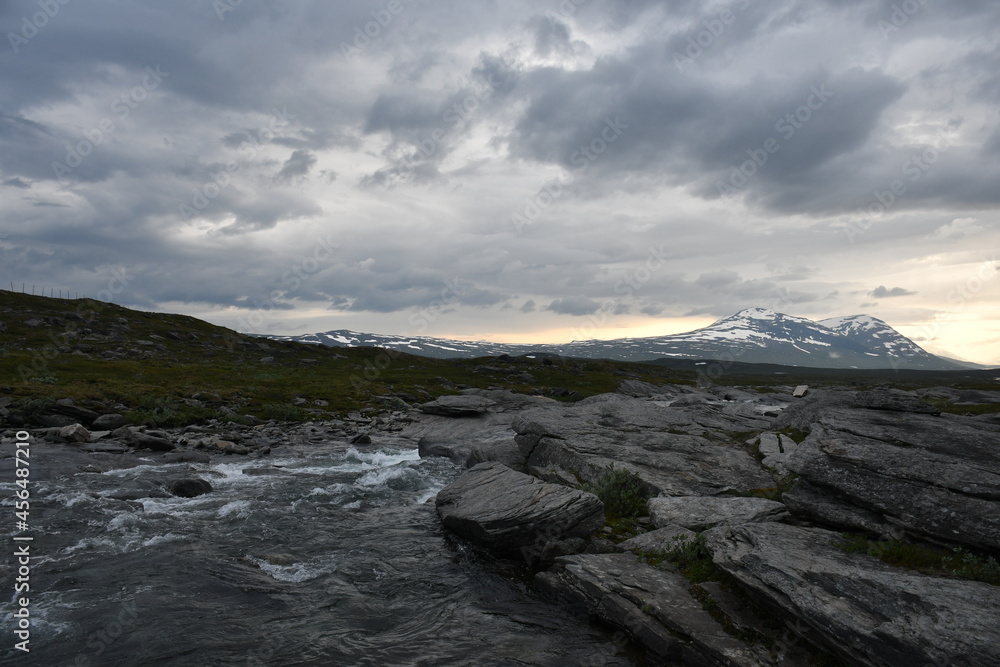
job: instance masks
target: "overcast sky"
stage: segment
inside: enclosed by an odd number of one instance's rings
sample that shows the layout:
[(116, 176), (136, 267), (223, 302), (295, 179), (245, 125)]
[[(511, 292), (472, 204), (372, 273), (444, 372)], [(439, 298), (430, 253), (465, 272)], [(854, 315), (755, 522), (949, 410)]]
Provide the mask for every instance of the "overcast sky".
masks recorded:
[(931, 350), (985, 363), (1000, 363), (1000, 4), (993, 0), (854, 0), (696, 2), (685, 0), (374, 0), (267, 2), (263, 0), (4, 0), (0, 8), (0, 228), (4, 281), (96, 295), (129, 307), (189, 314), (243, 331), (291, 334), (333, 329), (494, 340), (555, 342), (687, 331), (753, 305), (814, 319), (862, 313), (879, 317)]

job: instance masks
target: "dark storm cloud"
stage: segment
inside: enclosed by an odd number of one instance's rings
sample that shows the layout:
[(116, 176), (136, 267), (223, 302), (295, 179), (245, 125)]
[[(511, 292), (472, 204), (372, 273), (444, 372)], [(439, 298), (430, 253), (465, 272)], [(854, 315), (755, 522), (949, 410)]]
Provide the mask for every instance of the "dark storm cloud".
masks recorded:
[[(275, 311), (292, 312), (292, 300), (315, 301), (352, 314), (400, 312), (438, 302), (500, 321), (514, 314), (564, 321), (603, 310), (625, 316), (725, 315), (749, 305), (805, 306), (823, 303), (855, 274), (817, 267), (828, 250), (883, 249), (885, 256), (857, 258), (878, 267), (928, 251), (918, 243), (956, 219), (979, 218), (946, 238), (950, 242), (981, 234), (1000, 201), (998, 4), (985, 0), (926, 3), (900, 17), (895, 0), (850, 0), (700, 3), (690, 0), (459, 2), (406, 1), (390, 21), (371, 24), (381, 6), (367, 1), (273, 3), (245, 0), (221, 13), (211, 0), (68, 3), (24, 44), (9, 39), (38, 8), (36, 0), (0, 3), (0, 225), (11, 270), (99, 288), (117, 266), (134, 275), (121, 298), (149, 306), (174, 301), (246, 308), (271, 299)], [(903, 186), (852, 247), (842, 232), (875, 202), (887, 201), (897, 181)], [(667, 247), (671, 259), (644, 279), (650, 248)], [(530, 203), (539, 214), (518, 231), (508, 221)], [(861, 295), (872, 285), (907, 280), (886, 275), (844, 289)], [(166, 73), (152, 88), (148, 68)], [(88, 152), (75, 167), (71, 152)]]

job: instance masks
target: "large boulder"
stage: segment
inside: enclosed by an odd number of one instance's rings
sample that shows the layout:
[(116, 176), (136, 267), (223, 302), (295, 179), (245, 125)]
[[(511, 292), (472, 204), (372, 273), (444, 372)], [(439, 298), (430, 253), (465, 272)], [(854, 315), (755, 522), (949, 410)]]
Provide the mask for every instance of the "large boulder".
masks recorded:
[(704, 534), (714, 561), (758, 599), (787, 620), (795, 632), (845, 659), (846, 664), (885, 667), (904, 665), (935, 665), (992, 666), (1000, 664), (1000, 588), (983, 583), (934, 577), (899, 569), (866, 555), (847, 552), (837, 544), (844, 540), (839, 534), (821, 529), (767, 523), (716, 528)]
[(757, 523), (767, 521), (781, 521), (789, 516), (786, 506), (779, 502), (757, 497), (659, 497), (649, 499), (647, 507), (654, 524), (660, 528), (677, 525), (695, 531), (701, 531), (722, 524)]
[(543, 482), (531, 476), (512, 470), (497, 462), (487, 462), (476, 465), (438, 493), (436, 500), (437, 510), (447, 528), (503, 557), (523, 557), (530, 562), (536, 562), (547, 543), (574, 537), (588, 537), (604, 524), (603, 504), (595, 495), (578, 490)]
[(782, 498), (793, 513), (810, 520), (842, 528), (859, 529), (896, 537), (906, 534), (928, 539), (1000, 551), (1000, 426), (969, 417), (835, 408), (818, 417), (808, 438), (798, 445), (787, 463), (800, 477), (793, 489)]
[(111, 413), (107, 414), (103, 414), (96, 418), (92, 424), (92, 429), (99, 431), (105, 430), (112, 431), (125, 425), (125, 418), (123, 415), (116, 413)]
[(775, 486), (774, 480), (749, 454), (744, 447), (734, 444), (732, 437), (738, 433), (765, 428), (770, 424), (758, 415), (748, 417), (726, 408), (749, 405), (740, 403), (678, 408), (664, 402), (643, 400), (618, 394), (605, 394), (586, 399), (575, 404), (525, 410), (512, 424), (516, 441), (530, 469), (559, 468), (584, 481), (594, 481), (614, 464), (637, 472), (652, 492), (667, 495), (709, 495)]
[(651, 566), (632, 553), (616, 554), (581, 554), (557, 558), (555, 568), (535, 575), (535, 583), (542, 591), (585, 614), (626, 632), (667, 664), (703, 666), (755, 667), (766, 664), (753, 649), (727, 633), (689, 592), (691, 583), (681, 575)]

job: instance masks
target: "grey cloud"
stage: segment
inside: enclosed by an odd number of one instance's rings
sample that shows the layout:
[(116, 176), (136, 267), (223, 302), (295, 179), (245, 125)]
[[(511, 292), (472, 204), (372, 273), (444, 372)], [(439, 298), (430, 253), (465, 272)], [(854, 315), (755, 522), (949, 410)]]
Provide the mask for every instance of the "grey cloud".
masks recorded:
[(868, 293), (868, 296), (878, 299), (887, 298), (915, 295), (915, 292), (899, 287), (895, 287), (890, 289), (884, 286), (880, 286)]
[(567, 297), (567, 298), (555, 300), (548, 305), (547, 310), (560, 314), (580, 316), (592, 314), (598, 311), (602, 307), (599, 303), (585, 297)]
[(274, 177), (275, 182), (282, 183), (289, 183), (294, 179), (300, 177), (305, 177), (316, 163), (317, 159), (315, 155), (309, 151), (304, 149), (300, 149), (293, 152), (283, 165), (281, 170)]

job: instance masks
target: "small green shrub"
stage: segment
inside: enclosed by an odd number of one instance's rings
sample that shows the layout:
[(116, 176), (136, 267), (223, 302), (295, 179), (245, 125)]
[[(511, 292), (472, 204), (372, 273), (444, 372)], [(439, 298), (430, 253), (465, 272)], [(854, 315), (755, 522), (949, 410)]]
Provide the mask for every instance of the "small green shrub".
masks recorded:
[(674, 564), (683, 575), (695, 584), (710, 581), (717, 581), (723, 578), (724, 572), (715, 564), (711, 554), (706, 545), (705, 538), (701, 533), (692, 538), (681, 536), (675, 538), (676, 546), (666, 553), (666, 560)]
[(637, 473), (628, 470), (612, 468), (605, 472), (593, 483), (585, 483), (579, 486), (580, 489), (594, 494), (603, 502), (606, 517), (610, 520), (636, 518), (647, 514), (646, 505), (650, 493), (646, 486)]

